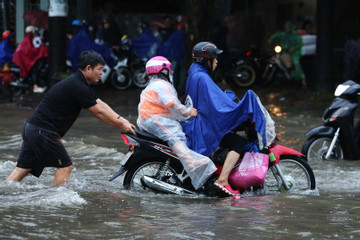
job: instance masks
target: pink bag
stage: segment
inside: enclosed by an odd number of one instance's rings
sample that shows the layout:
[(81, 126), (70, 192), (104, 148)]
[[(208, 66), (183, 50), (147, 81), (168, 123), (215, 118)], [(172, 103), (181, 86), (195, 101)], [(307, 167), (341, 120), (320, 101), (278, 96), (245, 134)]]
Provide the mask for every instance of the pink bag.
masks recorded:
[(255, 186), (263, 186), (264, 180), (268, 171), (269, 157), (267, 154), (248, 152), (246, 152), (243, 158), (240, 163), (234, 167), (229, 176), (229, 183), (235, 188), (244, 190), (248, 187)]

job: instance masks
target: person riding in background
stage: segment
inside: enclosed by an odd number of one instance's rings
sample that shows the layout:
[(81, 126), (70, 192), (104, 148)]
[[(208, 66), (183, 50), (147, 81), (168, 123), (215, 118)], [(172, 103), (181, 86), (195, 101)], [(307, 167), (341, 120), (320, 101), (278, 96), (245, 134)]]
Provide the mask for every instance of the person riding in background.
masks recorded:
[[(12, 61), (20, 68), (20, 77), (24, 78), (28, 77), (31, 72), (33, 88), (34, 93), (41, 93), (45, 91), (47, 87), (40, 87), (41, 82), (40, 81), (38, 72), (40, 68), (44, 65), (47, 58), (49, 54), (48, 49), (39, 41), (38, 34), (38, 29), (31, 25), (25, 28), (25, 36), (23, 40), (17, 47), (13, 55)], [(35, 70), (32, 68), (38, 65)]]
[(304, 72), (303, 71), (300, 63), (300, 59), (302, 55), (302, 39), (300, 35), (294, 30), (293, 25), (289, 20), (284, 25), (284, 31), (278, 32), (272, 35), (268, 41), (269, 44), (276, 40), (280, 41), (280, 43), (282, 50), (282, 54), (287, 55), (291, 57), (294, 70), (293, 71), (293, 78), (298, 81), (301, 81), (302, 88), (305, 88), (307, 85)]
[(161, 56), (157, 56), (150, 59), (146, 64), (146, 73), (150, 79), (148, 85), (141, 93), (140, 98), (140, 102), (138, 106), (138, 116), (137, 123), (139, 128), (154, 135), (164, 141), (168, 143), (172, 150), (176, 153), (189, 176), (195, 189), (199, 189), (216, 170), (214, 163), (207, 157), (197, 153), (189, 149), (186, 144), (186, 138), (179, 121), (184, 121), (190, 118), (197, 116), (197, 109), (190, 107), (189, 109), (178, 100), (176, 91), (172, 84), (172, 78), (173, 74), (169, 60)]
[(229, 174), (241, 155), (244, 153), (244, 148), (246, 139), (236, 134), (233, 130), (244, 122), (250, 119), (256, 123), (255, 129), (263, 138), (260, 144), (266, 145), (265, 130), (265, 121), (256, 94), (249, 90), (238, 104), (216, 85), (210, 75), (216, 68), (218, 63), (217, 56), (223, 52), (210, 42), (200, 42), (193, 47), (192, 54), (193, 62), (189, 70), (189, 75), (187, 79), (185, 93), (187, 101), (191, 101), (194, 107), (198, 109), (198, 116), (189, 120), (182, 125), (187, 138), (187, 143), (190, 149), (206, 156), (210, 155), (220, 146), (231, 150), (227, 154), (220, 176), (215, 182), (215, 186), (229, 195), (238, 195), (239, 191), (232, 189), (228, 181)]
[(72, 126), (83, 108), (88, 110), (96, 117), (104, 123), (120, 128), (125, 132), (134, 133), (135, 126), (115, 112), (112, 108), (97, 97), (91, 86), (95, 84), (99, 81), (105, 61), (101, 55), (94, 51), (85, 51), (80, 54), (78, 62), (79, 70), (75, 73), (54, 85), (44, 96), (35, 110), (26, 121), (23, 127), (22, 134), (23, 141), (15, 170), (9, 175), (5, 182), (20, 181), (30, 173), (38, 178), (45, 167), (57, 167), (53, 183), (55, 185), (64, 183), (68, 181), (73, 168), (73, 164), (61, 140), (61, 139)]

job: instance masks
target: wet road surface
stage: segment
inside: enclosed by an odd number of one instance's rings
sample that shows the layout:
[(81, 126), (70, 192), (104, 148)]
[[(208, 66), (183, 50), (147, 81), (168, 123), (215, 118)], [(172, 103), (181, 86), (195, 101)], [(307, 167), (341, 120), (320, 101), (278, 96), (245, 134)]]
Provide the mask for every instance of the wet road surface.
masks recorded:
[[(64, 143), (75, 164), (70, 184), (53, 188), (52, 182), (55, 169), (47, 168), (39, 179), (28, 175), (21, 183), (6, 184), (0, 181), (0, 239), (231, 239), (360, 239), (360, 205), (359, 200), (360, 178), (358, 161), (350, 161), (319, 163), (312, 164), (317, 182), (317, 190), (310, 195), (281, 194), (266, 196), (243, 195), (240, 200), (195, 197), (191, 198), (160, 194), (143, 195), (122, 189), (122, 178), (109, 183), (108, 178), (119, 169), (119, 161), (128, 148), (123, 145), (119, 130), (101, 123), (86, 111), (82, 111), (80, 117), (64, 138)], [(297, 88), (280, 91), (274, 89), (254, 89), (264, 104), (272, 115), (276, 123), (276, 130), (281, 140), (281, 144), (300, 150), (305, 138), (304, 133), (312, 127), (321, 124), (321, 113), (332, 98), (331, 94), (318, 94), (310, 92), (299, 93)], [(22, 101), (0, 104), (0, 175), (3, 181), (14, 168), (21, 143), (21, 126), (41, 97), (29, 94)], [(97, 89), (99, 97), (132, 122), (136, 121), (140, 89), (132, 89), (122, 92), (102, 87)], [(238, 90), (238, 96), (242, 95), (244, 90)]]

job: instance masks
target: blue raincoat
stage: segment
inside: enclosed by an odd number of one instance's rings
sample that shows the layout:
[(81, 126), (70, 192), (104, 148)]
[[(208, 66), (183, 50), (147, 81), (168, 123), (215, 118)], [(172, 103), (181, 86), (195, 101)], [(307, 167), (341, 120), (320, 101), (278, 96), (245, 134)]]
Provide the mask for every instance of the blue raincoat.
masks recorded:
[(257, 99), (257, 95), (251, 90), (247, 91), (241, 102), (235, 103), (231, 97), (220, 89), (213, 81), (209, 75), (208, 70), (198, 63), (193, 63), (190, 68), (186, 84), (186, 92), (187, 100), (190, 96), (194, 108), (198, 109), (198, 116), (190, 119), (183, 126), (183, 130), (186, 135), (189, 148), (203, 155), (208, 156), (218, 147), (222, 138), (233, 129), (248, 119), (252, 119), (256, 123), (255, 128), (257, 132), (261, 134), (264, 146), (266, 146), (266, 129), (265, 131), (266, 120)]
[(157, 52), (157, 55), (166, 57), (166, 58), (180, 62), (183, 60), (185, 52), (185, 46), (186, 36), (183, 32), (182, 30), (177, 30), (169, 36), (169, 37), (166, 41), (161, 44)]
[(114, 59), (111, 57), (109, 45), (105, 44), (96, 44), (90, 37), (85, 27), (80, 30), (75, 34), (73, 38), (68, 41), (66, 51), (66, 56), (71, 62), (72, 66), (72, 70), (75, 71), (78, 69), (78, 59), (81, 53), (82, 52), (86, 50), (93, 50), (99, 53), (104, 59), (109, 66), (112, 67), (115, 65)]
[(13, 52), (11, 48), (10, 41), (11, 37), (15, 34), (11, 33), (11, 35), (6, 39), (1, 41), (0, 46), (0, 64), (9, 63), (11, 62), (13, 56)]
[(149, 58), (154, 57), (159, 46), (160, 41), (155, 37), (149, 28), (144, 28), (143, 33), (138, 37), (132, 40), (132, 45), (131, 47), (134, 52), (136, 52), (137, 55), (142, 58)]

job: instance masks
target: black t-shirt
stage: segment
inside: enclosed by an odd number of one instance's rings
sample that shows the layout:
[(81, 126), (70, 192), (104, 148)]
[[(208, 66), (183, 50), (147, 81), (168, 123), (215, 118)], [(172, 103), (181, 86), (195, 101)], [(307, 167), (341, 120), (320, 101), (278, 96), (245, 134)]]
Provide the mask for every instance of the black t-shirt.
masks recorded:
[(62, 138), (76, 120), (82, 108), (86, 109), (95, 105), (98, 98), (90, 85), (88, 85), (85, 78), (79, 69), (78, 71), (67, 78), (54, 85), (45, 95), (31, 116), (27, 120), (30, 124), (56, 132), (57, 132)]

